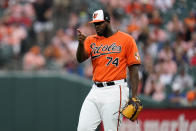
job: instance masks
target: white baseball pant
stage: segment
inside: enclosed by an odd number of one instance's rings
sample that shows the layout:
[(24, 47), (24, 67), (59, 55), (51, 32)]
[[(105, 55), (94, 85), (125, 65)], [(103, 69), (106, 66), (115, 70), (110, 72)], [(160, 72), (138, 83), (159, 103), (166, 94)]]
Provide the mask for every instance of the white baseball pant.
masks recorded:
[(101, 87), (97, 87), (94, 83), (92, 87), (92, 88), (84, 101), (84, 102), (81, 109), (77, 131), (94, 131), (101, 122), (102, 120), (104, 127), (104, 131), (119, 131), (119, 127), (122, 120), (122, 116), (119, 111), (124, 107), (129, 98), (129, 89), (126, 82), (123, 81), (125, 80), (116, 80), (118, 81), (114, 81), (116, 85)]

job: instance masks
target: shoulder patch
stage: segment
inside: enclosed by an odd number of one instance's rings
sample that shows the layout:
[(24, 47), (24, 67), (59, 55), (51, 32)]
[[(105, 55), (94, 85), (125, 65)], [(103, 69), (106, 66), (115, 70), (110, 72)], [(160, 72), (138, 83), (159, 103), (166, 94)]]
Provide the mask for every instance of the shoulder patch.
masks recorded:
[(138, 52), (135, 53), (135, 58), (138, 60), (140, 60), (140, 57)]

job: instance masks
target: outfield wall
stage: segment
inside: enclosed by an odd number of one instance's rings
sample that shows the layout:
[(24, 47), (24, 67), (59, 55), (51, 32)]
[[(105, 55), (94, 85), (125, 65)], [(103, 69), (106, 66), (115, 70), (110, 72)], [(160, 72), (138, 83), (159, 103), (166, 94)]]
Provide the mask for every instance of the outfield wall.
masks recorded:
[(64, 73), (56, 73), (40, 72), (28, 73), (14, 72), (10, 73), (0, 72), (0, 131), (76, 131), (78, 120), (79, 113), (82, 103), (90, 88), (91, 82), (85, 79), (72, 75)]

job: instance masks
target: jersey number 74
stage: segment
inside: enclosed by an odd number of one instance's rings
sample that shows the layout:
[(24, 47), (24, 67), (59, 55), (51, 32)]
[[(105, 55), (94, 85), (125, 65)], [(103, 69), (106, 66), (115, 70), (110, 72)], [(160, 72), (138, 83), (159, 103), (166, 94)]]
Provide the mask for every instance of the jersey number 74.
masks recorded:
[(109, 59), (108, 63), (105, 65), (109, 66), (111, 64), (115, 65), (117, 67), (119, 64), (119, 58), (112, 59), (114, 58), (112, 57), (107, 57), (107, 59)]

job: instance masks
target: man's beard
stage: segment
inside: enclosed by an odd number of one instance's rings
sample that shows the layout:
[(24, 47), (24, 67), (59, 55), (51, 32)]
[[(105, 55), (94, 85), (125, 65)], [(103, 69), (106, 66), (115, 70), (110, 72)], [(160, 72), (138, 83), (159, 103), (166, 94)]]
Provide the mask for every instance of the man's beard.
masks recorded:
[(97, 31), (97, 35), (101, 36), (105, 36), (106, 35), (108, 31), (108, 27), (106, 26), (102, 31), (98, 32)]

